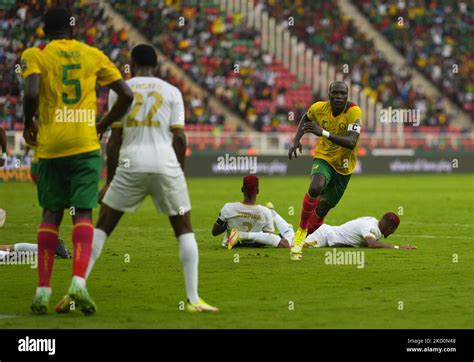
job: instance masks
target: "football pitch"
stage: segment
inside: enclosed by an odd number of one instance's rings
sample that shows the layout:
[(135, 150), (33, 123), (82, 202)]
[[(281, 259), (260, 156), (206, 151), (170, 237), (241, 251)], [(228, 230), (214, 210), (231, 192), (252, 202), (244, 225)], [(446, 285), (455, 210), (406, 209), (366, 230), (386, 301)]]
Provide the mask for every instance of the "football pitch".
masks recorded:
[[(190, 314), (180, 309), (180, 302), (185, 301), (184, 285), (178, 254), (178, 247), (166, 217), (156, 215), (151, 200), (147, 199), (136, 213), (126, 215), (107, 242), (88, 283), (88, 288), (98, 307), (97, 314), (87, 317), (78, 311), (65, 315), (54, 315), (53, 306), (66, 293), (71, 277), (72, 261), (56, 259), (52, 280), (53, 296), (48, 315), (34, 316), (29, 309), (37, 282), (37, 270), (28, 265), (0, 265), (0, 328), (330, 328), (474, 328), (473, 302), (474, 298), (474, 179), (473, 175), (356, 176), (352, 179), (340, 204), (328, 214), (326, 223), (336, 225), (360, 216), (380, 216), (387, 211), (402, 213), (400, 228), (385, 241), (397, 244), (415, 244), (418, 250), (356, 249), (364, 252), (364, 266), (327, 264), (325, 254), (332, 249), (305, 249), (303, 261), (298, 262), (289, 260), (289, 250), (268, 248), (238, 248), (228, 251), (220, 247), (221, 237), (212, 237), (210, 231), (224, 202), (241, 201), (241, 178), (189, 178), (188, 183), (193, 207), (192, 218), (200, 252), (200, 294), (205, 300), (221, 309), (219, 314)], [(40, 216), (35, 187), (30, 183), (7, 183), (0, 185), (0, 207), (7, 209), (7, 220), (0, 232), (0, 244), (36, 241), (36, 231)], [(301, 201), (310, 180), (306, 177), (262, 177), (257, 202), (272, 201), (280, 214), (296, 227), (301, 208)], [(60, 233), (68, 248), (72, 250), (70, 217), (66, 213)]]

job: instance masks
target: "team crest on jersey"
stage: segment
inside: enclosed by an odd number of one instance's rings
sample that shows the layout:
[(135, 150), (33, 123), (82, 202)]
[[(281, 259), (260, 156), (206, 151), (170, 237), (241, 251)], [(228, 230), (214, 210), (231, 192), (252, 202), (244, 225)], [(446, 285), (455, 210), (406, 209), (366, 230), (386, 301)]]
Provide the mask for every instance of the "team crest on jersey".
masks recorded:
[(324, 120), (321, 122), (321, 127), (325, 129), (327, 129), (328, 121)]
[(347, 125), (345, 123), (341, 123), (337, 126), (339, 126), (340, 131), (345, 131), (347, 129)]

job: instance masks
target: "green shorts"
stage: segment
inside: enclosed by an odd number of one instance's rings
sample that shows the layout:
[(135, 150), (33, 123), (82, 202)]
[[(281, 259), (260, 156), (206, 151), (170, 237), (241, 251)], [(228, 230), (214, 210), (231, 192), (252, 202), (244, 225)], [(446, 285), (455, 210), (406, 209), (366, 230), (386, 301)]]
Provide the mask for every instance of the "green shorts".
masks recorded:
[(312, 167), (311, 172), (311, 177), (315, 174), (322, 174), (325, 179), (325, 187), (321, 195), (328, 203), (331, 207), (335, 207), (342, 197), (348, 184), (352, 174), (346, 175), (342, 175), (335, 171), (329, 163), (322, 159), (314, 158)]
[(37, 181), (37, 173), (38, 163), (36, 162), (32, 162), (30, 166), (30, 175), (33, 182), (36, 183)]
[(79, 209), (91, 209), (96, 207), (98, 202), (98, 189), (102, 166), (102, 162), (99, 150), (81, 154), (59, 158), (47, 159), (40, 159), (38, 164), (37, 177), (38, 200), (42, 208), (57, 212), (72, 207)]

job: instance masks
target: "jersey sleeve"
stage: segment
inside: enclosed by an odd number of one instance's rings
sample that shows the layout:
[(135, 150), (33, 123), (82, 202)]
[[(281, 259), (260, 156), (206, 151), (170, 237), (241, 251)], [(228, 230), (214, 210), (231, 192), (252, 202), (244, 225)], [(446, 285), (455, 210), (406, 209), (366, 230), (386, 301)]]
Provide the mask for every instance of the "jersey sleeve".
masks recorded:
[(365, 242), (365, 238), (369, 236), (372, 237), (377, 240), (378, 239), (377, 234), (376, 226), (377, 220), (375, 220), (374, 223), (370, 222), (364, 223), (364, 224), (361, 229), (361, 233), (364, 240)]
[(97, 49), (98, 57), (98, 62), (99, 68), (97, 74), (97, 80), (100, 85), (105, 86), (118, 80), (122, 79), (122, 76), (120, 72), (111, 60), (101, 51)]
[(263, 232), (267, 232), (272, 233), (275, 231), (273, 217), (270, 210), (266, 208), (265, 212), (265, 216), (266, 222), (262, 230)]
[(227, 220), (229, 216), (228, 204), (225, 204), (219, 213), (218, 219), (222, 221), (223, 222), (227, 222)]
[(171, 129), (178, 128), (183, 128), (185, 123), (185, 114), (183, 97), (181, 93), (177, 88), (173, 103), (171, 107), (171, 116), (170, 125)]
[(347, 130), (350, 131), (356, 132), (360, 134), (362, 125), (362, 112), (360, 107), (356, 106), (350, 108), (347, 112), (347, 121), (348, 123)]
[(40, 50), (33, 48), (27, 48), (23, 53), (21, 57), (21, 76), (25, 79), (32, 74), (41, 74), (40, 54)]
[(311, 121), (318, 122), (316, 116), (318, 111), (320, 107), (320, 103), (322, 102), (316, 102), (311, 105), (307, 112), (307, 116)]
[[(117, 100), (118, 98), (117, 94), (112, 90), (109, 91), (108, 102), (108, 112), (111, 109)], [(122, 128), (123, 126), (122, 121), (121, 119), (111, 124), (110, 128)]]

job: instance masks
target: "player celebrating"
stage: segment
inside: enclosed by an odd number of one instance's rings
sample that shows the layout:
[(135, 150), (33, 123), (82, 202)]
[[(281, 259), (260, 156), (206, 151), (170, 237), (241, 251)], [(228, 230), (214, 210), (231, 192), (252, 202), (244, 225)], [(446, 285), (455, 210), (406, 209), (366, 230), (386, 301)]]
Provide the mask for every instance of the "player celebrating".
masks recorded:
[[(399, 246), (380, 242), (382, 237), (387, 238), (396, 231), (400, 223), (399, 217), (394, 212), (386, 212), (379, 221), (374, 217), (361, 217), (350, 221), (338, 226), (331, 226), (323, 223), (317, 230), (307, 236), (303, 244), (306, 247), (361, 247), (378, 248), (401, 249), (416, 249), (416, 246), (408, 245), (403, 245)], [(272, 213), (275, 219), (277, 227), (280, 231), (284, 229), (286, 238), (291, 241), (291, 232), (287, 231), (292, 227), (272, 208)]]
[[(73, 263), (73, 277), (68, 293), (85, 314), (93, 313), (97, 309), (86, 288), (85, 275), (91, 253), (93, 232), (92, 219), (92, 209), (97, 206), (99, 180), (101, 169), (100, 147), (97, 132), (102, 133), (108, 126), (123, 116), (133, 100), (133, 94), (112, 62), (98, 49), (72, 39), (71, 15), (67, 9), (58, 8), (47, 11), (44, 18), (44, 32), (51, 42), (24, 50), (21, 59), (22, 75), (25, 80), (25, 90), (23, 100), (25, 119), (24, 137), (27, 144), (37, 147), (36, 151), (39, 159), (37, 185), (39, 202), (43, 210), (42, 220), (38, 232), (38, 264), (39, 283), (31, 308), (34, 313), (46, 313), (51, 295), (50, 281), (58, 239), (58, 232), (65, 208), (71, 209), (73, 223), (72, 241), (74, 246)], [(95, 122), (97, 105), (95, 87), (97, 82), (114, 90), (119, 96), (119, 100), (96, 128)], [(32, 120), (39, 109), (38, 125)]]
[(322, 225), (325, 217), (331, 208), (335, 207), (343, 195), (357, 162), (357, 148), (362, 122), (362, 113), (360, 108), (352, 102), (348, 101), (348, 87), (343, 81), (334, 81), (329, 88), (329, 101), (324, 102), (320, 101), (313, 104), (302, 118), (292, 144), (289, 149), (289, 158), (297, 157), (297, 149), (302, 153), (301, 137), (308, 132), (320, 137), (315, 149), (309, 189), (304, 197), (300, 222), (290, 254), (291, 259), (298, 260), (302, 257), (302, 247), (307, 234), (312, 232)]
[(256, 198), (259, 191), (259, 178), (255, 175), (248, 175), (243, 178), (243, 185), (241, 191), (243, 192), (244, 198), (242, 202), (226, 203), (220, 212), (218, 218), (213, 226), (212, 235), (216, 236), (221, 234), (227, 232), (223, 240), (222, 246), (231, 249), (241, 241), (252, 241), (264, 245), (283, 248), (289, 248), (290, 244), (286, 239), (274, 234), (274, 222), (273, 217), (269, 208), (256, 204)]
[[(93, 240), (93, 250), (87, 273), (88, 276), (95, 262), (99, 256), (105, 241), (111, 234), (125, 212), (134, 212), (148, 194), (152, 197), (157, 211), (161, 211), (167, 214), (179, 244), (181, 262), (183, 267), (187, 299), (186, 310), (192, 312), (218, 312), (217, 308), (210, 305), (198, 296), (198, 246), (191, 225), (190, 211), (191, 207), (183, 171), (186, 147), (186, 139), (184, 131), (184, 105), (181, 92), (175, 87), (159, 78), (154, 77), (154, 71), (157, 65), (157, 57), (153, 47), (141, 43), (132, 49), (131, 58), (133, 78), (126, 81), (134, 92), (135, 100), (131, 109), (121, 121), (112, 125), (112, 131), (107, 146), (107, 183), (101, 191), (103, 198)], [(70, 311), (69, 301), (66, 296), (56, 307), (56, 311), (60, 313)], [(109, 93), (109, 106), (120, 101), (113, 92)]]

